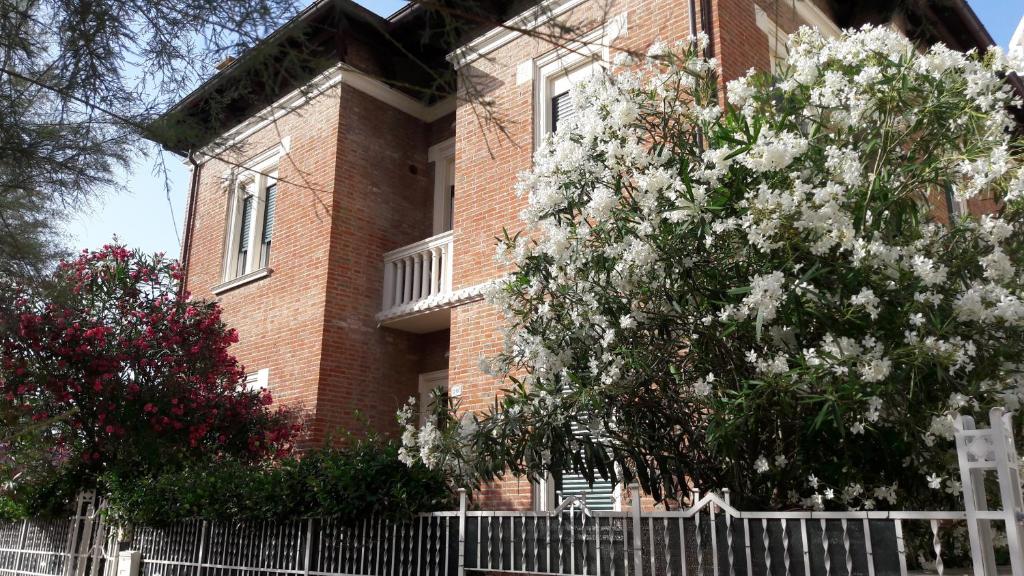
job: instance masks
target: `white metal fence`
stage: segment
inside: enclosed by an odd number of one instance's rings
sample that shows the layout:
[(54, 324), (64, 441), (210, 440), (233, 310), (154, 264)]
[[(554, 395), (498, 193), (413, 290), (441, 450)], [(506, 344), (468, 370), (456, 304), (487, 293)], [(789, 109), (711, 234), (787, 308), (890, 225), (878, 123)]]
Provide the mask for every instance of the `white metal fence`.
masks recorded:
[(99, 576), (103, 569), (103, 550), (93, 544), (106, 543), (106, 527), (97, 519), (95, 495), (91, 492), (78, 495), (75, 515), (67, 519), (49, 520), (26, 520), (8, 523), (0, 523), (0, 574), (35, 576)]
[[(731, 505), (728, 494), (694, 494), (693, 505), (685, 510), (643, 512), (636, 500), (629, 511), (592, 511), (584, 498), (569, 498), (554, 512), (470, 511), (463, 493), (459, 510), (421, 514), (402, 522), (373, 517), (349, 525), (330, 518), (307, 518), (278, 522), (210, 522), (193, 519), (162, 528), (138, 527), (121, 534), (128, 547), (141, 553), (142, 576), (465, 576), (466, 571), (571, 576), (839, 576), (908, 575), (908, 532), (914, 532), (929, 544), (923, 558), (941, 575), (952, 555), (942, 537), (950, 530), (966, 527), (973, 574), (980, 576), (998, 574), (992, 536), (997, 530), (1006, 536), (1010, 572), (1015, 576), (1024, 576), (1024, 549), (1021, 532), (1022, 504), (1018, 454), (1013, 442), (1011, 416), (994, 409), (988, 429), (976, 430), (971, 419), (962, 419), (956, 436), (966, 506), (960, 511), (742, 512)], [(76, 517), (54, 522), (27, 521), (0, 525), (0, 574), (37, 576), (123, 576), (131, 571), (119, 570), (107, 530), (96, 517), (94, 504), (89, 495), (80, 498)], [(994, 470), (998, 494), (985, 493), (985, 473)], [(1002, 505), (988, 510), (989, 500)]]

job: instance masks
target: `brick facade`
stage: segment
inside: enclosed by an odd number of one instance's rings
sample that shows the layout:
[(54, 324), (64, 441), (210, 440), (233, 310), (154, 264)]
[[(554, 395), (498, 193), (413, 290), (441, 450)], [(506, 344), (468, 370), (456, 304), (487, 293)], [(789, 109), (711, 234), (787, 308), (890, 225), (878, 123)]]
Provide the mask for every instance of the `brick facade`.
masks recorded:
[[(535, 140), (536, 81), (522, 72), (553, 49), (550, 44), (522, 35), (459, 70), (462, 93), (470, 82), (490, 104), (491, 120), (483, 118), (478, 96), (462, 99), (455, 112), (429, 124), (344, 83), (246, 139), (246, 151), (257, 152), (290, 137), (291, 150), (281, 167), (271, 276), (220, 294), (226, 320), (240, 332), (240, 343), (233, 349), (249, 369), (270, 368), (269, 385), (278, 400), (307, 411), (311, 442), (319, 442), (338, 430), (370, 428), (394, 433), (394, 413), (407, 397), (417, 393), (417, 375), (447, 368), (450, 388), (460, 386), (463, 409), (486, 410), (504, 384), (480, 372), (480, 360), (501, 351), (501, 317), (484, 301), (469, 299), (450, 308), (450, 328), (421, 335), (380, 326), (375, 315), (382, 310), (383, 253), (431, 237), (435, 169), (426, 156), (429, 146), (455, 136), (454, 291), (472, 289), (504, 272), (495, 261), (495, 237), (521, 227), (517, 216), (526, 203), (512, 192), (519, 172), (530, 168)], [(720, 60), (723, 82), (754, 68), (768, 69), (770, 42), (755, 18), (755, 3), (782, 32), (791, 32), (803, 22), (790, 3), (768, 0), (712, 0), (709, 4), (713, 55)], [(590, 0), (560, 18), (585, 27), (625, 15), (626, 31), (614, 40), (614, 49), (643, 54), (654, 40), (671, 42), (689, 37), (687, 3), (674, 0)], [(228, 195), (222, 181), (231, 164), (214, 158), (203, 164), (196, 201), (187, 287), (198, 296), (213, 297), (212, 288), (221, 282)], [(521, 510), (533, 505), (532, 485), (527, 480), (512, 478), (489, 485), (474, 497), (478, 506)], [(349, 46), (351, 57), (374, 68), (367, 45)]]

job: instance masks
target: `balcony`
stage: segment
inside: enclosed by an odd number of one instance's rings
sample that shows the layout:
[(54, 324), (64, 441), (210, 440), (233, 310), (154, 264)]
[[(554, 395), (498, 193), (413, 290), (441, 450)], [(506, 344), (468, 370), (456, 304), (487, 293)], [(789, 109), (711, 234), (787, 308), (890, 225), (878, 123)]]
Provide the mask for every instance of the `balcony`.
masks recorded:
[(452, 257), (453, 233), (448, 231), (384, 254), (384, 278), (382, 311), (376, 316), (381, 325), (414, 333), (427, 333), (447, 328), (450, 324), (450, 302), (452, 294)]

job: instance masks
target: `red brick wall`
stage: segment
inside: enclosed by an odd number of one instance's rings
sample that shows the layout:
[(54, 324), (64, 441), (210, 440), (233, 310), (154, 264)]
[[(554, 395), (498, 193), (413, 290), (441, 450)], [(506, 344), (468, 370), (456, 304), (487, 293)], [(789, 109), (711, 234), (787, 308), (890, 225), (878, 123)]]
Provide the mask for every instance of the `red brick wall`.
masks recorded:
[(246, 159), (290, 137), (290, 153), (280, 164), (271, 276), (234, 289), (219, 296), (227, 323), (238, 330), (240, 341), (231, 350), (250, 371), (269, 368), (270, 388), (278, 401), (309, 410), (315, 407), (325, 295), (326, 291), (328, 246), (326, 242), (309, 242), (313, 238), (327, 238), (330, 228), (330, 209), (335, 169), (335, 146), (324, 144), (337, 141), (338, 119), (338, 93), (335, 89), (248, 138), (239, 150), (222, 153), (202, 166), (192, 229), (187, 288), (197, 297), (214, 298), (212, 288), (221, 283), (229, 195), (223, 179), (234, 164), (244, 164)]
[(318, 442), (342, 429), (396, 431), (394, 412), (417, 388), (418, 373), (447, 367), (447, 331), (421, 336), (378, 327), (375, 318), (381, 307), (383, 253), (432, 235), (433, 181), (427, 158), (428, 146), (451, 135), (453, 115), (429, 125), (343, 84), (246, 139), (243, 150), (203, 164), (192, 229), (192, 247), (188, 270), (188, 288), (198, 297), (213, 298), (212, 288), (221, 283), (228, 198), (222, 179), (233, 163), (240, 163), (289, 137), (290, 153), (281, 161), (270, 276), (219, 295), (226, 321), (239, 332), (240, 341), (232, 350), (250, 371), (270, 368), (269, 385), (277, 401), (305, 410), (310, 442)]
[(314, 438), (319, 439), (324, 434), (360, 426), (356, 412), (365, 417), (374, 429), (396, 431), (395, 412), (406, 399), (416, 393), (420, 359), (417, 335), (378, 327), (374, 316), (382, 309), (383, 253), (432, 236), (433, 184), (426, 155), (430, 142), (430, 126), (353, 88), (342, 86), (337, 149), (337, 166), (330, 238), (325, 239), (330, 247), (326, 305)]

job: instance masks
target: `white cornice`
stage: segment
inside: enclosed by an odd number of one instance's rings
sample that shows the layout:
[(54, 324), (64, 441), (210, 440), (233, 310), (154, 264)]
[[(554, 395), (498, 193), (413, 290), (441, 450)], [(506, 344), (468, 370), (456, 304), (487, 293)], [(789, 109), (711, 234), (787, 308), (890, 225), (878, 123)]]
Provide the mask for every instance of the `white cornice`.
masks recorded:
[(452, 308), (485, 299), (485, 292), (500, 279), (481, 283), (450, 292), (440, 294), (403, 305), (391, 308), (376, 315), (376, 321), (384, 323), (398, 318), (414, 316), (448, 308)]
[(1024, 49), (1024, 16), (1022, 16), (1008, 45), (1009, 50), (1020, 49)]
[(204, 162), (215, 156), (305, 105), (339, 84), (343, 83), (383, 102), (424, 122), (433, 122), (455, 111), (455, 97), (448, 97), (433, 105), (429, 106), (343, 63), (334, 66), (318, 76), (305, 85), (293, 91), (239, 125), (226, 132), (212, 144), (205, 147), (199, 152), (199, 162)]
[(533, 30), (559, 16), (586, 2), (588, 0), (544, 0), (537, 5), (457, 49), (446, 57), (457, 69), (487, 55), (523, 35), (524, 31)]
[(833, 37), (837, 37), (841, 35), (841, 30), (821, 9), (816, 6), (812, 0), (797, 0), (794, 4), (797, 15), (804, 21), (817, 29), (824, 34)]

